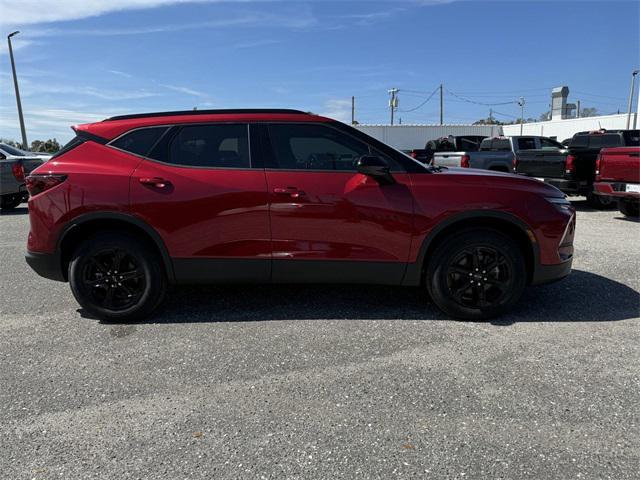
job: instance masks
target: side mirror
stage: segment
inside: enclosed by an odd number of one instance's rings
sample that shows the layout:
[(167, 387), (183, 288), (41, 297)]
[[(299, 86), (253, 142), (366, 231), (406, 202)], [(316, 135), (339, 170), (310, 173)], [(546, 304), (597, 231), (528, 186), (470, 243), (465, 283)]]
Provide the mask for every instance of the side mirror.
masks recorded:
[(382, 185), (393, 184), (395, 180), (390, 172), (390, 168), (385, 161), (380, 158), (380, 157), (368, 155), (364, 155), (358, 159), (357, 164), (356, 164), (358, 173), (369, 176), (373, 178)]

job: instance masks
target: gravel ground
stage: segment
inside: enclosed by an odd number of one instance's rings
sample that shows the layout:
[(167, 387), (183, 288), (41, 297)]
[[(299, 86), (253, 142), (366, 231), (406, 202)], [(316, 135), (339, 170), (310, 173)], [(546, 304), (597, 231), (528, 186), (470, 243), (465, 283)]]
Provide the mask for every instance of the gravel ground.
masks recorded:
[(580, 200), (574, 272), (560, 283), (528, 289), (517, 311), (493, 323), (467, 323), (448, 320), (415, 289), (357, 286), (255, 286), (177, 289), (160, 315), (146, 323), (131, 325), (104, 324), (82, 316), (66, 284), (46, 281), (31, 271), (22, 258), (29, 224), (25, 207), (0, 218), (0, 477), (11, 479), (33, 478), (272, 479), (443, 478), (638, 479), (640, 452), (640, 223), (623, 219), (617, 211), (591, 211)]

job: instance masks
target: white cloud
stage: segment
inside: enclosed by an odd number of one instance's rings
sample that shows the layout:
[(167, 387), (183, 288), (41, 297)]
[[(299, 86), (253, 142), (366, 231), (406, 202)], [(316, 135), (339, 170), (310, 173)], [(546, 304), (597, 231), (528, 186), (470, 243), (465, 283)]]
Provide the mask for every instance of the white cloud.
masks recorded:
[(319, 114), (321, 115), (347, 123), (350, 122), (351, 112), (351, 101), (342, 99), (328, 99), (324, 105), (324, 110)]
[(167, 89), (181, 93), (194, 96), (201, 97), (207, 97), (208, 94), (186, 87), (166, 84), (158, 84)]
[(108, 72), (113, 74), (119, 76), (127, 78), (131, 78), (134, 77), (130, 74), (117, 70), (107, 70)]
[(111, 12), (126, 10), (152, 8), (167, 5), (183, 3), (194, 3), (198, 1), (208, 1), (213, 2), (218, 0), (89, 0), (0, 0), (0, 10), (5, 21), (9, 18), (11, 23), (20, 25), (72, 20), (96, 16)]

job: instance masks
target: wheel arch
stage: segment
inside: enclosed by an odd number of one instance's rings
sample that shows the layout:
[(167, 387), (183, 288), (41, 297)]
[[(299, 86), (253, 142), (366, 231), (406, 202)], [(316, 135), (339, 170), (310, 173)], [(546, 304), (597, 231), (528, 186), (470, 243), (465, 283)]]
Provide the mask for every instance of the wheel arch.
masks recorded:
[(61, 269), (65, 281), (68, 280), (68, 267), (74, 247), (80, 241), (101, 230), (120, 231), (134, 234), (146, 241), (160, 257), (169, 282), (173, 283), (175, 279), (172, 262), (163, 240), (155, 229), (142, 220), (130, 214), (119, 212), (99, 212), (81, 215), (72, 221), (63, 231), (58, 239), (57, 250), (59, 252)]
[(427, 264), (432, 254), (439, 244), (452, 234), (463, 230), (475, 228), (492, 228), (507, 234), (516, 241), (525, 258), (527, 274), (527, 283), (531, 283), (536, 266), (539, 261), (539, 247), (532, 230), (526, 223), (513, 215), (505, 212), (479, 210), (481, 211), (470, 211), (455, 215), (446, 219), (432, 229), (423, 241), (415, 263), (409, 265), (403, 282), (406, 285), (421, 285), (424, 281), (424, 276)]

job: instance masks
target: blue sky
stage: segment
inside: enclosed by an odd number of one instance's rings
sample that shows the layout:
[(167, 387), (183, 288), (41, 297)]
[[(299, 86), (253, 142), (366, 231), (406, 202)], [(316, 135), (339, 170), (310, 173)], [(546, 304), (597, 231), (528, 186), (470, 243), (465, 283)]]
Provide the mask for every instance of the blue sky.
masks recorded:
[[(388, 123), (388, 88), (399, 87), (399, 111), (403, 123), (433, 123), (438, 121), (438, 95), (416, 109), (444, 81), (446, 123), (467, 123), (487, 116), (490, 107), (462, 100), (484, 103), (514, 102), (521, 94), (526, 100), (525, 116), (537, 117), (548, 108), (551, 87), (568, 84), (571, 98), (605, 113), (625, 111), (631, 71), (640, 65), (640, 2), (546, 1), (316, 1), (58, 0), (0, 0), (2, 35), (0, 46), (0, 138), (20, 138), (5, 37), (11, 30), (22, 30), (13, 40), (29, 139), (56, 137), (65, 142), (73, 134), (68, 126), (122, 113), (193, 108), (288, 107), (312, 111), (349, 121), (351, 95), (356, 96), (356, 118), (362, 123)], [(520, 114), (517, 104), (494, 106), (497, 119), (509, 120)]]

